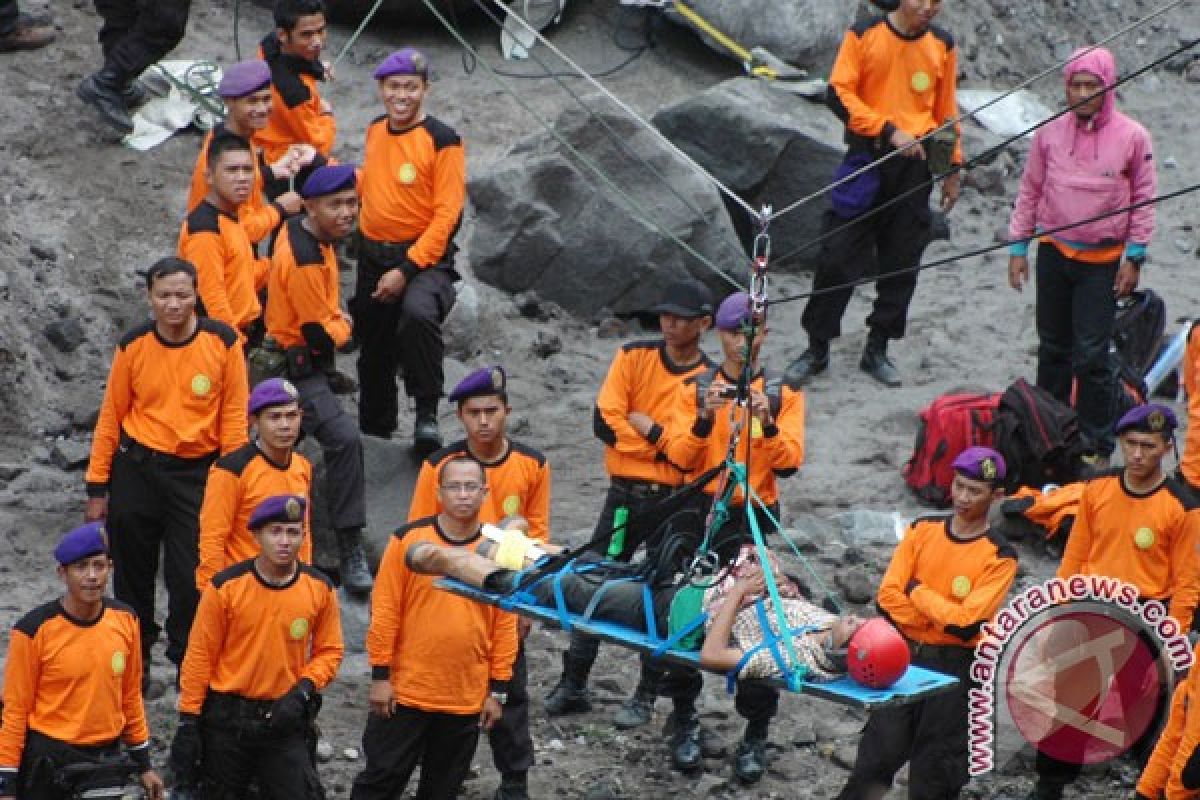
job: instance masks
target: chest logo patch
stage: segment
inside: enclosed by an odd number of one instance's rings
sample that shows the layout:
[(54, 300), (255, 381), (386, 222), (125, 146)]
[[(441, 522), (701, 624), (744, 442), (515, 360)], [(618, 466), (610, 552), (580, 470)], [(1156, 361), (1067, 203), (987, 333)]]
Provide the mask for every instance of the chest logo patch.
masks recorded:
[(401, 183), (408, 185), (414, 183), (417, 177), (417, 168), (411, 163), (405, 163), (398, 169), (398, 178)]
[(519, 513), (521, 505), (519, 496), (514, 495), (510, 495), (505, 497), (502, 504), (502, 509), (506, 516), (510, 516)]
[(932, 80), (929, 74), (923, 71), (918, 71), (912, 74), (910, 83), (913, 90), (917, 92), (926, 92), (931, 88)]
[(114, 676), (120, 677), (125, 673), (126, 667), (126, 658), (124, 653), (120, 651), (116, 651), (112, 655), (110, 662), (111, 669)]
[(966, 598), (970, 593), (972, 587), (970, 579), (968, 577), (960, 575), (955, 577), (952, 582), (951, 591), (955, 598), (961, 600)]
[(1155, 535), (1152, 529), (1145, 527), (1139, 527), (1134, 535), (1134, 541), (1136, 546), (1141, 550), (1146, 550), (1152, 547), (1155, 542)]
[(301, 640), (306, 636), (309, 630), (309, 621), (305, 618), (301, 617), (293, 620), (289, 627), (289, 634), (293, 640)]
[(208, 395), (212, 388), (212, 383), (210, 378), (202, 373), (198, 373), (191, 379), (190, 387), (193, 394), (198, 397), (204, 397)]
[(751, 431), (751, 438), (756, 439), (763, 438), (764, 434), (763, 427), (760, 421), (757, 417), (752, 418)]

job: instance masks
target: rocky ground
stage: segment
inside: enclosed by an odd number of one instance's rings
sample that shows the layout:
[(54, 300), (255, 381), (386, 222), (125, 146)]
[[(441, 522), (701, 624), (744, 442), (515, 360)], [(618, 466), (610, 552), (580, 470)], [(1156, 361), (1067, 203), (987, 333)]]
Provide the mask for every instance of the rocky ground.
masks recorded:
[[(83, 466), (108, 363), (117, 333), (146, 314), (135, 271), (173, 249), (198, 136), (183, 133), (147, 155), (122, 149), (79, 106), (72, 89), (99, 59), (90, 3), (55, 4), (61, 40), (41, 52), (0, 57), (0, 324), (0, 620), (4, 627), (56, 591), (49, 552), (58, 535), (81, 518)], [(949, 264), (922, 276), (907, 339), (893, 349), (905, 387), (884, 393), (855, 369), (870, 292), (852, 302), (833, 366), (808, 390), (807, 465), (785, 490), (784, 508), (818, 573), (852, 605), (867, 601), (889, 554), (887, 539), (846, 535), (825, 519), (852, 508), (919, 513), (899, 474), (916, 430), (915, 411), (941, 391), (966, 384), (998, 388), (1033, 370), (1033, 295), (1007, 289), (1002, 254)], [(537, 765), (531, 777), (535, 797), (832, 797), (844, 779), (864, 717), (854, 711), (802, 696), (787, 698), (772, 735), (772, 771), (759, 787), (732, 786), (727, 759), (714, 759), (701, 777), (681, 777), (669, 770), (659, 732), (666, 706), (645, 731), (617, 733), (608, 721), (636, 678), (636, 659), (606, 646), (594, 680), (594, 713), (551, 721), (541, 712), (541, 699), (557, 677), (562, 634), (539, 627), (529, 641)], [(471, 279), (468, 252), (462, 259), (467, 278), (454, 325), (449, 381), (479, 363), (504, 362), (511, 372), (515, 435), (546, 452), (555, 471), (554, 530), (560, 541), (577, 541), (591, 527), (606, 482), (589, 423), (593, 396), (623, 328), (565, 315), (528, 298), (515, 300)], [(530, 111), (550, 118), (573, 101), (545, 80), (511, 80), (529, 110), (517, 104), (467, 59), (438, 25), (426, 19), (374, 26), (343, 61), (328, 95), (340, 120), (338, 155), (351, 161), (361, 153), (361, 131), (378, 112), (368, 71), (390, 48), (410, 42), (429, 51), (437, 71), (429, 108), (464, 133), (472, 172), (503, 158), (514, 138), (538, 129)], [(959, 38), (964, 85), (1004, 88), (1064, 57), (1075, 44), (1107, 34), (1150, 11), (1150, 2), (992, 3), (948, 4), (945, 20)], [(1200, 174), (1193, 152), (1200, 101), (1193, 62), (1181, 57), (1124, 88), (1120, 99), (1155, 135), (1161, 192), (1192, 185)], [(606, 85), (646, 116), (737, 73), (736, 66), (717, 57), (688, 34), (668, 26), (655, 29), (654, 47), (606, 80)], [(1195, 197), (1163, 204), (1145, 282), (1165, 295), (1172, 320), (1192, 316), (1197, 303)], [(1005, 222), (1019, 170), (1020, 147), (975, 176), (950, 220), (952, 239), (930, 248), (929, 259), (989, 244)], [(351, 654), (327, 698), (321, 721), (334, 756), (321, 770), (333, 797), (344, 797), (357, 766), (344, 752), (356, 746), (366, 712), (366, 664), (362, 654)], [(572, 0), (553, 40), (593, 72), (617, 65), (627, 57), (612, 36), (631, 22), (612, 1)], [(412, 469), (401, 444), (369, 441), (372, 529), (378, 541), (403, 516)], [(1122, 39), (1115, 48), (1126, 71), (1195, 38), (1194, 9), (1186, 4)], [(179, 57), (233, 61), (232, 1), (197, 2)], [(780, 367), (803, 350), (799, 302), (774, 307), (766, 358)], [(721, 681), (711, 679), (702, 715), (733, 752), (741, 726)], [(973, 797), (1019, 797), (1030, 788), (1028, 764), (1020, 758), (999, 774), (972, 782)], [(1128, 773), (1099, 769), (1075, 790), (1080, 797), (1126, 797)], [(490, 60), (497, 55), (497, 33), (483, 17), (465, 15), (466, 36)], [(171, 693), (150, 703), (159, 753), (165, 755), (174, 698)], [(496, 779), (483, 744), (466, 797), (489, 797)], [(243, 50), (270, 24), (265, 10), (242, 3)], [(1050, 572), (1052, 562), (1023, 549), (1023, 584)], [(780, 276), (770, 287), (776, 298), (806, 289), (807, 276)], [(1057, 104), (1060, 83), (1052, 76), (1033, 87), (1048, 104)], [(351, 29), (334, 28), (330, 50), (338, 51)], [(811, 72), (824, 75), (833, 54), (828, 55)]]

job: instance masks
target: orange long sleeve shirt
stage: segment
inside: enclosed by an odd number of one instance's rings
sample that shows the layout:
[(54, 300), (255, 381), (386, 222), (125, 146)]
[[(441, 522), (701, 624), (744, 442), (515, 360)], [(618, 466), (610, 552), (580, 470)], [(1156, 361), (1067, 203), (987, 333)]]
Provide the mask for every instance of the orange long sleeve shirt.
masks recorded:
[[(250, 516), (255, 508), (269, 497), (286, 494), (310, 497), (312, 481), (312, 465), (301, 453), (292, 452), (287, 464), (275, 464), (253, 443), (249, 443), (217, 460), (209, 472), (199, 519), (199, 562), (196, 572), (196, 587), (203, 592), (216, 574), (234, 564), (257, 557), (259, 550), (257, 541), (247, 527)], [(300, 548), (299, 557), (303, 563), (312, 563), (312, 544), (311, 527), (306, 519), (306, 534)]]
[(337, 124), (333, 114), (324, 110), (324, 103), (319, 92), (319, 80), (325, 80), (324, 66), (281, 52), (277, 36), (273, 31), (261, 43), (258, 55), (271, 67), (272, 81), (272, 105), (267, 126), (255, 138), (262, 143), (267, 160), (274, 162), (283, 157), (292, 144), (310, 144), (325, 157), (330, 156), (336, 136)]
[[(551, 471), (543, 453), (510, 440), (508, 451), (496, 462), (479, 462), (484, 467), (488, 489), (479, 517), (481, 523), (499, 524), (504, 518), (514, 515), (522, 516), (530, 523), (529, 536), (548, 543), (551, 485)], [(437, 515), (442, 510), (438, 495), (438, 473), (445, 460), (454, 457), (465, 457), (474, 459), (464, 439), (432, 453), (423, 461), (413, 492), (408, 515), (409, 522)]]
[[(1016, 552), (1002, 536), (990, 530), (966, 542), (952, 536), (950, 519), (927, 518), (914, 521), (897, 547), (881, 582), (877, 597), (878, 607), (905, 636), (919, 643), (971, 647), (979, 641), (981, 626), (997, 613), (1015, 577), (1018, 565)], [(906, 593), (910, 581), (917, 581), (917, 586)]]
[[(772, 380), (773, 386), (767, 391), (767, 377), (760, 371), (751, 382), (751, 388), (767, 393), (774, 418), (773, 424), (765, 428), (754, 418), (749, 432), (743, 432), (735, 457), (742, 463), (749, 463), (750, 486), (763, 502), (771, 504), (779, 500), (777, 477), (793, 475), (804, 461), (804, 426), (805, 400), (802, 392)], [(669, 461), (693, 472), (702, 472), (725, 462), (733, 428), (728, 408), (716, 411), (710, 421), (697, 418), (698, 391), (708, 384), (732, 385), (737, 382), (718, 368), (681, 387), (674, 417), (662, 439)], [(720, 490), (719, 482), (711, 481), (703, 490), (710, 495)], [(740, 487), (733, 496), (733, 503), (745, 503)], [(737, 412), (740, 423), (745, 412), (742, 408)]]
[[(935, 25), (915, 36), (906, 36), (893, 27), (886, 16), (858, 23), (845, 33), (829, 79), (831, 106), (845, 123), (849, 134), (866, 139), (887, 141), (896, 128), (919, 138), (958, 116), (956, 97), (957, 51), (949, 33)], [(962, 163), (962, 146), (956, 146), (953, 163)]]
[(301, 563), (293, 581), (281, 586), (270, 585), (258, 575), (253, 560), (242, 562), (219, 573), (202, 595), (181, 667), (179, 712), (199, 715), (209, 690), (256, 700), (275, 700), (284, 695), (301, 679), (309, 679), (318, 690), (328, 685), (338, 672), (344, 650), (336, 591), (327, 577), (317, 569)]
[(178, 256), (192, 263), (197, 269), (199, 294), (208, 316), (226, 323), (238, 331), (243, 331), (260, 316), (262, 311), (257, 292), (266, 286), (269, 262), (257, 257), (250, 239), (243, 227), (234, 216), (224, 213), (205, 200), (189, 213), (181, 229), (178, 244)]
[(1186, 481), (1193, 487), (1200, 489), (1200, 325), (1193, 325), (1188, 337), (1183, 362), (1183, 382), (1187, 397), (1188, 422), (1182, 456), (1180, 462), (1180, 470)]
[(337, 346), (345, 345), (351, 335), (351, 325), (341, 313), (339, 294), (339, 270), (334, 244), (320, 241), (303, 226), (304, 217), (298, 217), (289, 221), (278, 238), (272, 256), (265, 319), (268, 332), (281, 347), (286, 348), (305, 343), (300, 326), (314, 322), (320, 324)]
[[(285, 216), (283, 209), (277, 204), (267, 201), (264, 190), (264, 171), (270, 170), (262, 151), (259, 136), (255, 135), (251, 140), (256, 152), (255, 157), (254, 181), (249, 198), (237, 209), (237, 219), (242, 225), (251, 241), (256, 244), (264, 239), (281, 224)], [(211, 188), (206, 178), (208, 147), (216, 133), (227, 131), (222, 124), (218, 124), (204, 138), (192, 175), (186, 206), (189, 213), (206, 200)]]
[(374, 680), (389, 679), (398, 704), (421, 710), (464, 715), (481, 712), (491, 681), (509, 682), (517, 649), (516, 621), (513, 615), (433, 587), (435, 576), (415, 574), (406, 566), (406, 553), (417, 542), (430, 542), (443, 546), (475, 548), (481, 539), (481, 533), (462, 543), (446, 538), (435, 517), (415, 521), (397, 530), (387, 545), (378, 573), (372, 599), (372, 615), (365, 642)]
[(397, 243), (412, 242), (407, 252), (408, 259), (419, 268), (427, 268), (442, 260), (460, 224), (466, 193), (465, 153), (461, 139), (454, 130), (435, 118), (428, 116), (421, 122), (401, 132), (392, 132), (386, 117), (378, 117), (368, 127), (359, 184), (362, 201), (359, 225), (362, 233), (372, 240)]
[[(683, 485), (687, 471), (668, 460), (662, 433), (678, 414), (678, 406), (683, 400), (682, 385), (691, 378), (713, 368), (713, 363), (703, 354), (698, 362), (688, 367), (672, 363), (662, 341), (634, 341), (626, 344), (616, 353), (597, 396), (593, 417), (593, 432), (605, 444), (605, 466), (610, 477), (647, 481), (673, 486)], [(628, 414), (635, 411), (649, 415), (657, 423), (647, 436), (642, 436), (628, 422)]]
[(0, 771), (15, 772), (19, 767), (27, 733), (31, 730), (72, 745), (91, 746), (112, 743), (119, 738), (133, 749), (149, 746), (149, 733), (141, 695), (142, 661), (138, 619), (132, 609), (115, 600), (105, 599), (100, 617), (94, 621), (80, 621), (69, 616), (58, 601), (50, 602), (26, 614), (12, 629), (5, 668), (3, 722), (0, 728)]
[(1197, 555), (1200, 544), (1200, 515), (1190, 491), (1173, 478), (1169, 478), (1153, 491), (1138, 496), (1126, 488), (1121, 469), (1089, 481), (1084, 488), (1075, 522), (1057, 573), (1061, 579), (1075, 575), (1102, 575), (1117, 578), (1135, 586), (1144, 599), (1170, 600), (1169, 612), (1185, 630), (1190, 628), (1200, 594), (1200, 566)]
[(122, 432), (147, 448), (183, 458), (201, 458), (217, 452), (229, 453), (247, 441), (248, 380), (245, 361), (236, 333), (223, 323), (200, 317), (194, 335), (185, 342), (173, 344), (161, 340), (152, 321), (136, 328), (122, 337), (113, 359), (93, 438), (91, 454), (86, 476), (89, 496), (106, 496), (113, 456), (119, 446)]
[(1181, 778), (1182, 772), (1192, 754), (1200, 743), (1200, 701), (1196, 686), (1200, 683), (1189, 674), (1175, 689), (1167, 722), (1159, 737), (1152, 754), (1143, 771), (1136, 786), (1137, 793), (1152, 800), (1195, 800), (1200, 797), (1200, 791), (1184, 789)]

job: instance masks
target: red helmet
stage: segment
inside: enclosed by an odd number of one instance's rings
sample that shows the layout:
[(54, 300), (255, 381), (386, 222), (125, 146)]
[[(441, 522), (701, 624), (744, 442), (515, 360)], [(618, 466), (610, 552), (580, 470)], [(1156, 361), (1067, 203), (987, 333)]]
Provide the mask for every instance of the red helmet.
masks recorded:
[(887, 620), (879, 617), (866, 621), (850, 638), (847, 650), (847, 663), (849, 675), (858, 683), (874, 689), (883, 689), (892, 685), (902, 677), (910, 663), (910, 652), (906, 641)]

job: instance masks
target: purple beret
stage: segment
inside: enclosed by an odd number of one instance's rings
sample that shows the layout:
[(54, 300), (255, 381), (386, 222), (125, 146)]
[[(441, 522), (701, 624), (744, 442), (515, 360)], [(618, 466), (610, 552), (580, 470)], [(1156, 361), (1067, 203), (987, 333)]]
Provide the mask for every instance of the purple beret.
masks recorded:
[(54, 550), (54, 557), (60, 565), (65, 566), (94, 555), (108, 553), (108, 545), (106, 533), (102, 523), (97, 521), (76, 528), (65, 535)]
[(301, 192), (302, 198), (313, 198), (356, 187), (356, 173), (354, 164), (339, 164), (322, 166), (315, 170), (304, 183)]
[(282, 378), (272, 378), (263, 381), (256, 385), (250, 395), (248, 405), (248, 413), (253, 415), (265, 408), (298, 402), (298, 391), (292, 383)]
[(691, 319), (712, 315), (714, 306), (713, 295), (706, 285), (696, 280), (687, 280), (672, 284), (666, 288), (658, 304), (649, 309), (650, 314), (668, 314)]
[(412, 47), (406, 47), (398, 51), (392, 53), (384, 59), (374, 72), (373, 77), (378, 80), (394, 75), (415, 75), (427, 80), (428, 76), (428, 59), (419, 51)]
[(267, 498), (257, 505), (251, 514), (247, 526), (250, 530), (255, 531), (272, 522), (286, 522), (293, 523), (303, 521), (307, 504), (304, 497), (297, 495), (275, 495)]
[(469, 398), (479, 396), (498, 395), (506, 391), (506, 374), (502, 366), (480, 368), (470, 373), (457, 384), (448, 396), (449, 402), (460, 402)]
[(955, 458), (951, 465), (954, 470), (968, 478), (989, 482), (995, 484), (1004, 480), (1006, 476), (1006, 465), (1003, 457), (999, 452), (992, 448), (981, 446), (973, 446), (965, 449)]
[(718, 330), (727, 331), (737, 331), (740, 326), (751, 318), (751, 307), (749, 294), (741, 290), (730, 295), (719, 305), (715, 318), (715, 326)]
[(1152, 433), (1161, 433), (1169, 437), (1178, 426), (1177, 417), (1171, 409), (1163, 405), (1154, 403), (1136, 406), (1121, 417), (1114, 428), (1117, 435), (1129, 431)]
[(270, 68), (265, 61), (255, 59), (236, 63), (224, 70), (222, 78), (218, 87), (218, 93), (222, 98), (229, 99), (240, 98), (262, 89), (270, 84), (271, 80)]

